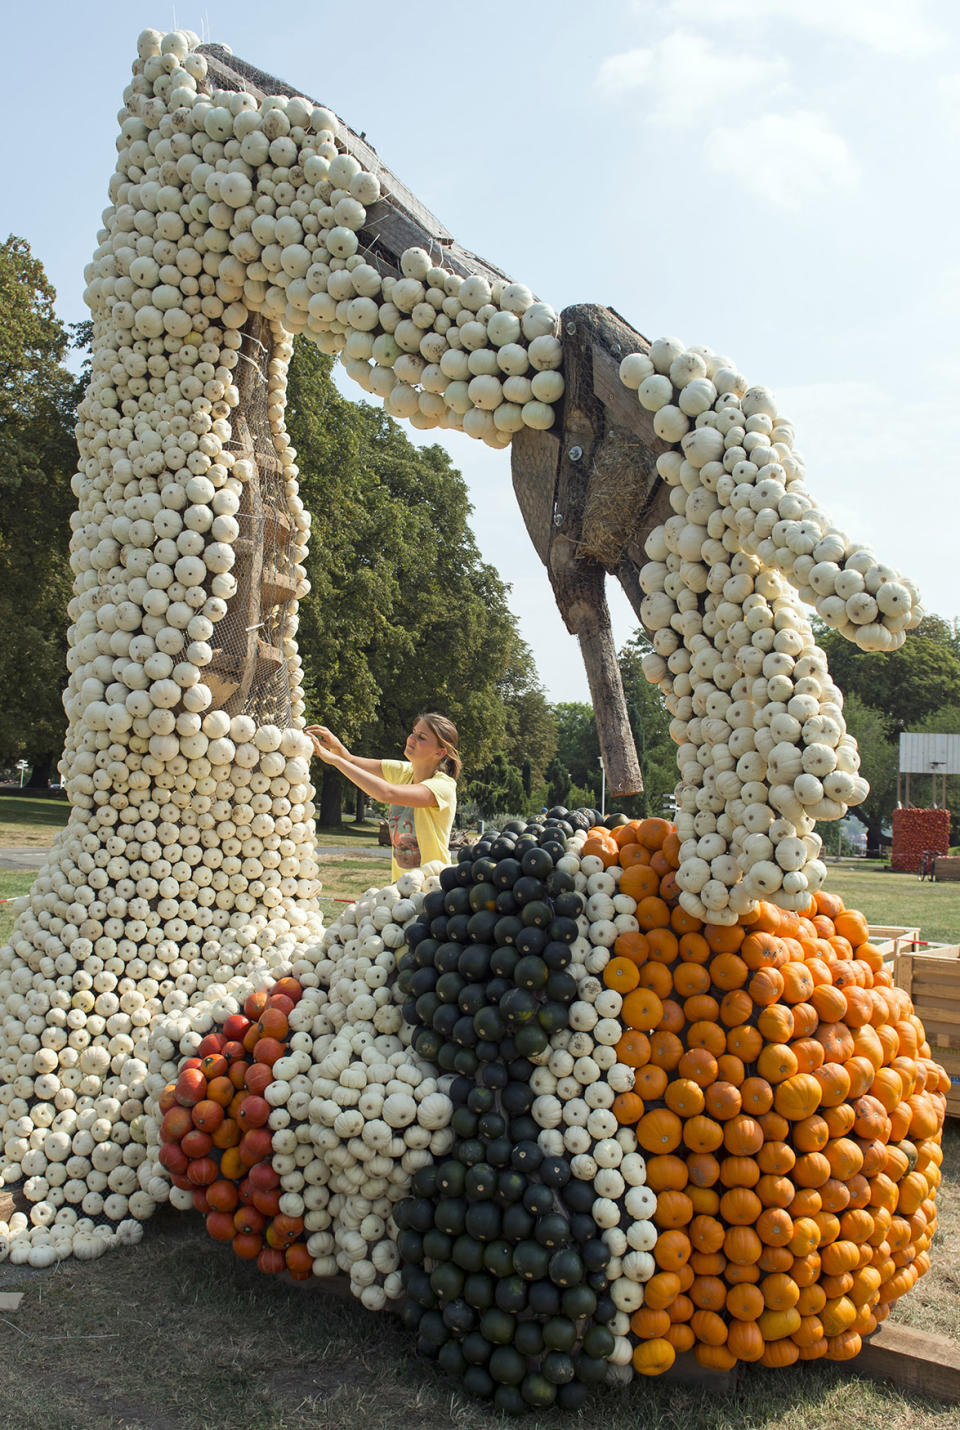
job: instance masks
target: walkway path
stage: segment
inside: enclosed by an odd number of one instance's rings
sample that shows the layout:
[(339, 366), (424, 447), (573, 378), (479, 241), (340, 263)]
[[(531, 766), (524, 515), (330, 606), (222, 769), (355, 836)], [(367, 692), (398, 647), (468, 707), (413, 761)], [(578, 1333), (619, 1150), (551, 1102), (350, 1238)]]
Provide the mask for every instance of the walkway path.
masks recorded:
[(46, 863), (48, 848), (33, 846), (8, 846), (0, 848), (0, 868), (5, 869), (24, 871), (33, 871), (38, 870)]

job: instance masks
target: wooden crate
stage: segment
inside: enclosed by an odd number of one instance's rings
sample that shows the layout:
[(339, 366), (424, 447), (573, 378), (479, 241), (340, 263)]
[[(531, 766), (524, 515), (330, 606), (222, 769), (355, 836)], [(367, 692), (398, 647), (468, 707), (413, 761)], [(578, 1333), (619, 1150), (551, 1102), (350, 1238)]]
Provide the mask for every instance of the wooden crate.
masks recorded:
[(883, 957), (883, 967), (893, 974), (895, 959), (900, 953), (912, 951), (920, 940), (920, 929), (915, 926), (889, 926), (869, 925), (869, 942), (880, 951)]
[(960, 947), (927, 945), (928, 951), (901, 954), (895, 959), (894, 981), (910, 995), (917, 1013), (925, 1027), (933, 1058), (945, 1068), (951, 1080), (951, 1089), (947, 1101), (947, 1113), (953, 1117), (960, 1117)]
[(960, 881), (960, 856), (938, 856), (934, 862), (934, 877), (936, 881)]

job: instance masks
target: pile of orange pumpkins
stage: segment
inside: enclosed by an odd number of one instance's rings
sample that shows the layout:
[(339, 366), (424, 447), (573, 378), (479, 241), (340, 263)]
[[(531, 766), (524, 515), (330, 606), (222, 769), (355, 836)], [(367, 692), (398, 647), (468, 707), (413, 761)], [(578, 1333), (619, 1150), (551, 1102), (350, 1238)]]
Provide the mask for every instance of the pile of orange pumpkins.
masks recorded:
[(934, 1233), (947, 1074), (931, 1058), (923, 1026), (872, 944), (865, 917), (821, 890), (802, 916), (762, 903), (733, 926), (706, 926), (679, 907), (674, 872), (680, 859), (677, 835), (664, 821), (593, 830), (583, 850), (623, 869), (618, 888), (636, 897), (640, 932), (620, 934), (604, 973), (605, 983), (623, 992), (621, 1060), (635, 1067), (634, 1088), (614, 1104), (619, 1123), (633, 1128), (647, 1159), (647, 1183), (657, 1194), (656, 1274), (644, 1285), (644, 1305), (631, 1316), (635, 1370), (654, 1375), (671, 1365), (677, 1351), (694, 1350), (700, 1363), (724, 1370), (743, 1360), (778, 1366), (820, 1357), (848, 1359), (929, 1266), (929, 1247)]

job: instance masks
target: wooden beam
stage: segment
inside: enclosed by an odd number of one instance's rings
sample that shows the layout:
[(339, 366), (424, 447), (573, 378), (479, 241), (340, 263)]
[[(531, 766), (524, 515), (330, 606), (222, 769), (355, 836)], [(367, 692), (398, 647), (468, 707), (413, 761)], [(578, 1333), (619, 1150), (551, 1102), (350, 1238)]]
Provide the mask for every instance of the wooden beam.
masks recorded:
[(870, 1337), (865, 1340), (860, 1354), (848, 1364), (851, 1372), (871, 1379), (891, 1381), (900, 1388), (952, 1403), (960, 1403), (960, 1345), (945, 1338), (888, 1320)]
[[(511, 456), (514, 487), (529, 534), (548, 571), (555, 598), (568, 630), (578, 638), (589, 684), (605, 771), (613, 795), (638, 793), (642, 788), (642, 775), (632, 735), (604, 590), (606, 565), (585, 543), (585, 520), (593, 495), (609, 480), (611, 444), (619, 446), (618, 426), (607, 419), (617, 412), (596, 393), (597, 368), (607, 354), (603, 325), (611, 321), (606, 309), (576, 307), (562, 313), (565, 391), (559, 431), (515, 435)], [(619, 495), (619, 505), (627, 510), (633, 493), (627, 477), (627, 491)], [(618, 558), (626, 539), (614, 537), (613, 545)]]

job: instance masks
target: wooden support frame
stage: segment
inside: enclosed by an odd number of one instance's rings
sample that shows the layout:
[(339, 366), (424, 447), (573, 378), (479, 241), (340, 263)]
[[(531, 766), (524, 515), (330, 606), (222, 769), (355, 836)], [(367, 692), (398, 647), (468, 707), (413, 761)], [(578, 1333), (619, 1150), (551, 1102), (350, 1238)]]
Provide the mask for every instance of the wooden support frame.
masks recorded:
[[(577, 636), (588, 677), (606, 775), (613, 796), (641, 792), (643, 783), (621, 680), (604, 588), (606, 574), (617, 575), (637, 615), (643, 595), (638, 580), (643, 541), (650, 528), (670, 514), (666, 490), (656, 471), (656, 458), (666, 447), (653, 433), (652, 418), (619, 380), (619, 363), (626, 353), (648, 350), (649, 342), (613, 311), (593, 304), (568, 308), (561, 317), (566, 390), (556, 429), (544, 432), (526, 428), (515, 435), (511, 448), (514, 487), (530, 538), (547, 569), (559, 608), (569, 631)], [(360, 164), (379, 176), (386, 194), (369, 209), (359, 252), (382, 274), (399, 274), (402, 251), (411, 246), (423, 247), (453, 272), (509, 280), (509, 275), (458, 244), (443, 225), (379, 159), (373, 147), (341, 121), (341, 142)], [(214, 45), (203, 46), (210, 82), (226, 89), (245, 89), (257, 95), (298, 93), (290, 86)], [(251, 393), (243, 392), (237, 415), (242, 418)], [(242, 697), (245, 676), (231, 702)]]
[(565, 393), (559, 430), (537, 432), (526, 429), (516, 434), (511, 447), (514, 491), (534, 547), (547, 568), (557, 603), (569, 631), (578, 637), (590, 687), (607, 776), (615, 795), (640, 792), (642, 779), (617, 662), (604, 588), (606, 574), (616, 574), (637, 614), (643, 595), (636, 575), (644, 559), (641, 547), (651, 527), (670, 513), (665, 488), (656, 471), (656, 458), (666, 447), (653, 432), (652, 419), (619, 380), (619, 363), (627, 353), (646, 350), (650, 344), (613, 311), (592, 304), (567, 308), (560, 317), (564, 351)]
[(889, 1381), (903, 1390), (954, 1404), (960, 1403), (960, 1346), (942, 1337), (904, 1325), (887, 1321), (870, 1337), (866, 1339), (859, 1355), (850, 1364), (851, 1373), (875, 1380)]

